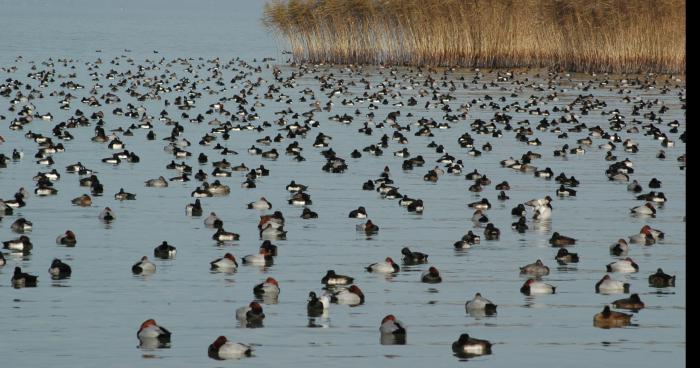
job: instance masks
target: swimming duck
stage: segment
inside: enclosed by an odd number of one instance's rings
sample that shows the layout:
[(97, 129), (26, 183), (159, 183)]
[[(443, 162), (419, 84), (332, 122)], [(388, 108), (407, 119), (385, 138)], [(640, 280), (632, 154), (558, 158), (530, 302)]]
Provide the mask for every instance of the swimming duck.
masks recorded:
[(277, 280), (269, 276), (264, 282), (257, 285), (253, 288), (253, 292), (255, 296), (262, 297), (276, 297), (280, 294), (280, 289)]
[(659, 288), (664, 287), (671, 286), (675, 287), (675, 276), (671, 276), (667, 274), (665, 274), (661, 268), (658, 268), (656, 273), (649, 276), (648, 280), (650, 285)]
[(422, 213), (424, 209), (423, 202), (421, 199), (417, 199), (409, 204), (407, 207), (407, 211), (410, 212), (414, 212), (420, 214)]
[(624, 309), (636, 310), (643, 309), (646, 305), (640, 300), (638, 293), (633, 293), (635, 294), (631, 294), (629, 298), (619, 299), (611, 303), (614, 307)]
[(470, 335), (465, 333), (460, 335), (459, 339), (452, 344), (452, 351), (459, 356), (471, 356), (486, 355), (491, 354), (491, 348), (492, 344), (486, 340), (476, 339), (469, 336)]
[(154, 257), (164, 259), (169, 259), (173, 258), (176, 254), (176, 247), (173, 246), (168, 244), (167, 241), (164, 241), (154, 249)]
[(374, 263), (366, 267), (366, 271), (373, 272), (389, 274), (399, 272), (400, 268), (391, 258), (392, 257), (387, 257), (384, 262)]
[(648, 184), (649, 188), (656, 189), (661, 188), (662, 182), (655, 178), (652, 178)]
[[(405, 327), (402, 322), (397, 319), (394, 315), (390, 314), (382, 318), (381, 324), (379, 330), (382, 335), (389, 335), (390, 337), (397, 338), (401, 339), (402, 341), (397, 343), (405, 343), (406, 331)], [(390, 344), (391, 342), (386, 341)]]
[(257, 302), (253, 301), (247, 306), (241, 307), (236, 310), (236, 319), (248, 327), (262, 327), (262, 323), (265, 317), (262, 306)]
[(594, 317), (594, 326), (602, 328), (622, 327), (629, 325), (632, 315), (614, 311), (611, 311), (609, 306), (606, 305), (601, 313), (597, 313)]
[(532, 218), (536, 221), (541, 221), (546, 220), (551, 218), (552, 214), (552, 208), (550, 204), (549, 203), (544, 205), (538, 206), (536, 207)]
[(144, 274), (150, 274), (155, 272), (156, 270), (156, 265), (149, 261), (147, 256), (143, 256), (139, 262), (135, 263), (132, 267), (132, 272), (137, 275)]
[(19, 238), (7, 241), (3, 241), (3, 248), (11, 250), (18, 251), (26, 252), (30, 251), (33, 247), (29, 237), (23, 235), (19, 237)]
[(516, 207), (511, 210), (511, 215), (521, 217), (525, 217), (527, 213), (525, 208), (523, 204), (518, 204)]
[(651, 227), (644, 225), (638, 234), (633, 235), (629, 237), (630, 243), (642, 244), (647, 245), (651, 245), (655, 244), (656, 240), (653, 235)]
[[(328, 308), (328, 304), (330, 301), (330, 296), (325, 296), (319, 299), (315, 292), (309, 292), (309, 297), (307, 301), (307, 312), (308, 316), (313, 317), (317, 317), (323, 315), (324, 311)], [(324, 301), (324, 297), (325, 297), (325, 304)]]
[(223, 227), (223, 224), (221, 222), (221, 226), (218, 227), (216, 233), (212, 235), (212, 239), (217, 241), (220, 242), (231, 241), (235, 241), (239, 240), (240, 236), (239, 234), (225, 231)]
[(123, 188), (120, 188), (120, 191), (114, 195), (114, 199), (123, 201), (124, 200), (135, 200), (136, 195), (132, 193), (125, 192)]
[(16, 208), (20, 208), (26, 206), (26, 204), (24, 200), (24, 196), (23, 194), (18, 192), (19, 193), (15, 193), (14, 198), (16, 199), (12, 200), (6, 200), (4, 201), (5, 205), (14, 209)]
[(565, 248), (560, 248), (555, 257), (555, 261), (556, 260), (561, 264), (573, 263), (577, 263), (579, 262), (579, 258), (577, 253), (571, 253)]
[(166, 179), (162, 176), (158, 177), (160, 178), (154, 179), (150, 179), (146, 181), (145, 182), (146, 186), (149, 187), (168, 187), (168, 183)]
[(345, 304), (353, 306), (363, 304), (365, 299), (363, 294), (359, 287), (355, 285), (351, 285), (348, 289), (342, 289), (332, 294), (331, 298), (331, 302), (341, 304)]
[(290, 192), (295, 192), (306, 191), (308, 188), (308, 186), (300, 184), (295, 183), (295, 181), (293, 180), (286, 186), (286, 190)]
[(619, 239), (616, 243), (610, 246), (610, 253), (616, 256), (621, 256), (619, 255), (627, 254), (629, 250), (629, 246), (625, 240), (623, 239)]
[(646, 204), (629, 209), (631, 213), (637, 215), (648, 216), (655, 217), (656, 211), (656, 210), (652, 203), (648, 202)]
[(517, 222), (512, 223), (511, 228), (515, 230), (519, 233), (525, 233), (528, 228), (529, 230), (529, 226), (526, 223), (526, 218), (524, 217), (520, 217)]
[(311, 219), (318, 218), (318, 214), (316, 212), (312, 211), (308, 208), (304, 208), (300, 217), (303, 219)]
[(197, 198), (194, 203), (187, 204), (186, 209), (186, 215), (189, 216), (201, 216), (203, 212), (203, 210), (199, 198)]
[(269, 266), (273, 264), (273, 257), (270, 252), (267, 248), (261, 247), (258, 254), (247, 255), (242, 258), (243, 264), (248, 264), (262, 266)]
[(359, 224), (355, 226), (358, 231), (362, 231), (368, 234), (370, 234), (378, 232), (379, 228), (379, 227), (370, 220), (367, 220), (367, 222), (363, 224)]
[(637, 193), (642, 191), (643, 189), (641, 185), (639, 184), (637, 180), (633, 180), (633, 182), (629, 184), (628, 183), (627, 190), (630, 191)]
[(610, 275), (605, 275), (601, 280), (596, 283), (595, 287), (596, 293), (610, 294), (617, 293), (628, 293), (629, 291), (630, 284), (615, 280), (611, 279)]
[(11, 230), (17, 233), (22, 233), (31, 231), (33, 227), (33, 223), (25, 218), (21, 217), (14, 221), (11, 225)]
[(500, 237), (500, 230), (493, 225), (492, 223), (488, 223), (485, 228), (484, 233), (485, 239), (488, 240), (498, 240)]
[(473, 299), (466, 302), (465, 305), (466, 312), (471, 314), (474, 313), (483, 312), (487, 315), (492, 315), (496, 313), (497, 306), (489, 300), (483, 297), (480, 293), (476, 293)]
[(171, 341), (171, 332), (163, 327), (158, 325), (154, 319), (149, 319), (143, 322), (137, 333), (137, 338), (139, 339), (141, 347), (168, 347)]
[(528, 279), (523, 285), (520, 290), (523, 294), (529, 295), (536, 294), (555, 294), (556, 287), (552, 286), (552, 285), (537, 281), (534, 279)]
[(425, 283), (438, 283), (442, 282), (442, 279), (440, 275), (438, 270), (434, 267), (430, 267), (429, 270), (425, 271), (421, 274), (421, 281)]
[(401, 251), (403, 255), (402, 259), (405, 264), (409, 265), (413, 265), (423, 263), (427, 263), (428, 255), (424, 253), (418, 252), (412, 252), (408, 247), (404, 247)]
[(48, 271), (53, 279), (63, 279), (71, 276), (72, 271), (70, 266), (64, 263), (58, 259), (54, 259)]
[(13, 276), (11, 280), (13, 287), (17, 288), (24, 287), (36, 287), (38, 276), (31, 275), (26, 273), (23, 273), (20, 267), (15, 267)]
[(511, 188), (508, 182), (507, 181), (503, 181), (503, 182), (496, 185), (495, 188), (497, 190), (502, 191), (506, 190), (510, 190)]
[(663, 192), (656, 193), (655, 191), (651, 191), (651, 192), (637, 196), (636, 199), (649, 201), (655, 203), (664, 203), (668, 200)]
[(348, 217), (351, 218), (361, 218), (363, 219), (367, 217), (367, 214), (365, 209), (362, 205), (355, 210), (353, 210), (349, 213)]
[(65, 245), (71, 247), (76, 245), (77, 241), (75, 235), (71, 230), (67, 230), (65, 233), (57, 237), (56, 242), (58, 244)]
[(225, 336), (220, 336), (208, 347), (208, 356), (213, 359), (220, 360), (233, 359), (237, 359), (245, 357), (251, 357), (253, 350), (249, 345), (238, 343), (229, 342)]
[(348, 276), (336, 274), (334, 270), (328, 270), (326, 275), (322, 278), (321, 283), (327, 285), (347, 285), (352, 284), (354, 279)]
[(112, 210), (108, 207), (105, 207), (100, 213), (98, 216), (99, 219), (103, 221), (108, 222), (112, 221), (117, 218), (116, 217)]
[(549, 243), (553, 246), (563, 246), (572, 245), (576, 243), (576, 239), (561, 235), (557, 232), (554, 232), (552, 236), (549, 241)]
[(218, 223), (222, 223), (222, 222), (218, 216), (213, 212), (212, 211), (208, 217), (204, 219), (204, 224), (206, 227), (213, 228), (217, 228), (220, 226), (214, 226)]
[(542, 261), (539, 259), (535, 262), (527, 265), (520, 268), (520, 274), (527, 274), (537, 276), (541, 276), (548, 275), (550, 271), (549, 267), (545, 266)]
[(239, 266), (234, 256), (230, 253), (226, 253), (223, 257), (210, 262), (211, 270), (219, 270), (230, 271), (234, 270)]
[(631, 258), (627, 257), (628, 258), (611, 263), (606, 266), (607, 272), (611, 272), (630, 273), (637, 272), (639, 271), (639, 267)]
[(468, 207), (473, 208), (479, 210), (486, 210), (491, 208), (491, 204), (489, 202), (487, 198), (482, 198), (480, 201), (474, 202), (468, 204)]
[(569, 188), (565, 188), (564, 185), (560, 185), (560, 187), (556, 192), (557, 195), (561, 197), (576, 196), (576, 192), (578, 191)]
[(250, 209), (263, 210), (267, 210), (272, 208), (272, 204), (264, 197), (261, 197), (258, 201), (252, 202), (247, 204), (247, 208)]
[(489, 221), (488, 217), (485, 215), (484, 215), (482, 210), (478, 209), (474, 212), (474, 213), (472, 217), (472, 221), (476, 223), (488, 223)]

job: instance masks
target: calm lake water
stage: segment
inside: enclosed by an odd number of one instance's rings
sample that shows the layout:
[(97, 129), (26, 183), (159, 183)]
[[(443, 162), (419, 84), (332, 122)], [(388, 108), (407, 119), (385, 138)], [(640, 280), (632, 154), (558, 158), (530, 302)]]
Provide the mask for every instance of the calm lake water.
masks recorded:
[[(295, 102), (286, 105), (285, 98), (261, 99), (273, 80), (272, 65), (279, 65), (283, 79), (300, 70), (287, 64), (282, 45), (261, 25), (262, 1), (146, 2), (58, 1), (0, 1), (0, 20), (5, 26), (0, 38), (0, 79), (15, 78), (43, 91), (44, 98), (31, 101), (37, 112), (53, 114), (52, 123), (37, 119), (19, 131), (10, 131), (10, 98), (0, 98), (0, 133), (5, 139), (0, 151), (9, 156), (15, 147), (26, 155), (0, 170), (0, 198), (10, 199), (20, 186), (34, 191), (33, 175), (56, 168), (61, 175), (56, 196), (30, 196), (26, 205), (0, 221), (0, 241), (17, 238), (9, 225), (21, 216), (34, 222), (30, 255), (5, 254), (8, 264), (0, 268), (0, 355), (7, 366), (216, 367), (243, 364), (250, 366), (451, 366), (464, 363), (452, 354), (451, 344), (462, 332), (493, 342), (493, 354), (471, 359), (466, 363), (493, 366), (684, 366), (686, 345), (686, 173), (675, 159), (686, 151), (679, 137), (687, 125), (678, 92), (685, 96), (685, 79), (671, 82), (671, 92), (661, 93), (666, 76), (660, 76), (654, 90), (628, 86), (632, 93), (621, 93), (602, 75), (562, 75), (552, 90), (547, 90), (546, 70), (516, 76), (523, 86), (497, 80), (497, 71), (484, 70), (478, 84), (471, 84), (475, 70), (453, 71), (446, 76), (457, 84), (450, 105), (455, 112), (461, 104), (491, 96), (500, 106), (558, 92), (558, 99), (538, 106), (544, 110), (570, 103), (579, 95), (591, 94), (608, 105), (577, 118), (589, 127), (599, 125), (609, 132), (607, 111), (618, 109), (630, 127), (632, 118), (648, 123), (644, 116), (631, 116), (632, 104), (622, 100), (626, 96), (662, 101), (669, 109), (657, 124), (677, 145), (668, 149), (645, 133), (617, 133), (639, 143), (639, 153), (625, 153), (617, 142), (617, 160), (630, 159), (646, 194), (650, 178), (657, 177), (668, 200), (652, 219), (631, 216), (628, 209), (643, 204), (622, 184), (607, 180), (604, 141), (596, 138), (585, 154), (554, 157), (551, 151), (589, 135), (586, 130), (563, 139), (534, 128), (542, 117), (510, 111), (512, 125), (527, 118), (543, 146), (529, 146), (515, 140), (511, 130), (499, 138), (473, 133), (468, 125), (478, 119), (489, 121), (497, 110), (474, 103), (467, 119), (450, 124), (450, 129), (432, 129), (435, 137), (415, 137), (420, 116), (443, 122), (443, 110), (423, 107), (433, 96), (417, 96), (428, 73), (438, 80), (443, 74), (424, 71), (410, 90), (402, 68), (391, 91), (419, 100), (413, 107), (377, 104), (378, 110), (368, 110), (368, 101), (345, 107), (340, 102), (365, 93), (362, 77), (371, 81), (373, 94), (385, 78), (394, 78), (389, 69), (370, 67), (355, 75), (342, 68), (322, 66), (318, 70), (357, 85), (349, 88), (350, 94), (329, 98), (312, 72), (296, 77), (296, 86), (279, 90)], [(185, 208), (199, 182), (171, 183), (168, 188), (146, 188), (144, 180), (180, 175), (164, 167), (175, 158), (163, 150), (171, 128), (156, 119), (164, 108), (182, 125), (193, 156), (184, 161), (211, 174), (212, 165), (198, 165), (196, 156), (203, 151), (212, 162), (225, 158), (234, 165), (266, 166), (271, 176), (259, 178), (255, 189), (242, 189), (243, 173), (219, 179), (232, 188), (229, 196), (202, 199), (205, 214), (214, 211), (223, 219), (226, 230), (240, 233), (240, 240), (218, 246), (200, 217), (186, 217)], [(259, 76), (265, 80), (254, 91), (265, 106), (255, 108), (261, 118), (251, 124), (277, 120), (284, 108), (305, 113), (312, 101), (298, 102), (304, 88), (311, 88), (322, 105), (332, 99), (334, 108), (314, 114), (321, 125), (302, 137), (264, 146), (254, 140), (279, 133), (276, 124), (262, 132), (232, 130), (230, 139), (216, 141), (240, 154), (227, 157), (196, 142), (213, 127), (206, 123), (219, 115), (204, 115), (209, 105), (239, 92)], [(114, 107), (143, 106), (154, 119), (155, 142), (146, 140), (147, 129), (134, 129), (134, 137), (122, 137), (127, 149), (140, 155), (142, 162), (112, 166), (100, 161), (116, 152), (90, 140), (95, 125), (68, 130), (76, 139), (64, 143), (67, 151), (53, 155), (55, 163), (51, 168), (35, 164), (36, 143), (23, 136), (30, 130), (51, 137), (51, 129), (79, 109), (87, 114), (104, 110), (105, 130), (127, 127), (138, 120), (112, 114)], [(595, 294), (594, 284), (606, 274), (604, 266), (618, 259), (607, 250), (617, 239), (636, 234), (645, 223), (665, 232), (665, 240), (652, 246), (631, 245), (629, 254), (641, 267), (637, 274), (610, 273), (614, 279), (627, 281), (647, 306), (632, 316), (632, 326), (607, 330), (593, 327), (592, 318), (603, 306), (630, 294)], [(163, 100), (186, 95), (188, 90), (164, 93), (161, 101), (135, 101), (121, 86), (115, 93), (122, 101), (93, 108), (79, 101), (99, 82), (98, 97), (109, 91), (108, 70), (122, 72), (156, 64), (143, 72), (149, 77), (175, 72), (178, 79), (186, 76), (203, 94), (188, 115), (204, 114), (203, 124), (190, 123), (174, 105), (164, 107)], [(233, 274), (210, 272), (208, 263), (230, 251), (238, 258), (256, 253), (261, 242), (256, 226), (260, 215), (278, 210), (285, 214), (287, 239), (273, 241), (280, 249), (272, 267), (242, 266)], [(327, 316), (310, 320), (305, 311), (308, 291), (322, 292), (320, 280), (329, 269), (353, 277), (366, 296), (365, 304), (355, 307), (332, 304)], [(394, 132), (387, 124), (369, 136), (357, 132), (372, 111), (377, 124), (394, 110), (401, 110), (400, 125), (412, 124), (406, 146), (392, 141), (382, 156), (351, 159), (350, 154)], [(560, 184), (502, 167), (498, 161), (530, 151), (543, 154), (533, 165), (578, 178), (577, 197), (561, 199), (554, 194)], [(264, 304), (264, 328), (245, 329), (235, 320), (235, 310), (255, 299), (251, 288), (268, 277), (276, 277), (282, 290), (277, 304)], [(424, 214), (413, 214), (374, 191), (361, 191), (362, 183), (377, 178), (386, 165), (401, 193), (425, 201)], [(553, 219), (536, 225), (528, 212), (529, 229), (524, 235), (511, 230), (511, 209), (519, 203), (548, 195), (553, 197)], [(540, 258), (552, 271), (541, 280), (557, 287), (554, 295), (526, 296), (518, 291), (527, 278), (519, 274), (519, 268)], [(219, 335), (254, 346), (254, 357), (244, 361), (220, 362), (207, 358), (207, 347)], [(72, 206), (70, 200), (89, 191), (64, 167), (79, 161), (96, 172), (105, 189), (87, 208)], [(138, 349), (137, 329), (149, 317), (173, 332), (171, 349)], [(465, 162), (462, 175), (445, 174), (434, 184), (422, 180), (441, 155), (426, 146), (432, 141), (444, 145), (446, 152)], [(178, 248), (175, 260), (154, 260), (158, 270), (148, 277), (131, 275), (131, 266), (164, 240)], [(482, 228), (474, 225), (467, 204), (487, 197), (494, 207), (485, 213), (501, 231), (500, 241), (484, 241)], [(312, 143), (319, 131), (332, 137), (330, 146), (350, 166), (344, 174), (330, 174), (320, 169), (326, 161)], [(407, 325), (407, 345), (380, 345), (379, 324), (386, 314), (393, 314)], [(302, 208), (287, 204), (290, 179), (308, 185), (318, 219), (301, 220)], [(579, 239), (569, 250), (579, 254), (581, 263), (559, 266), (554, 259), (557, 249), (547, 243), (554, 231)], [(480, 318), (466, 314), (464, 304), (478, 292), (498, 305), (498, 315)], [(218, 56), (224, 65), (237, 57), (262, 68), (261, 73), (239, 67), (236, 61), (222, 69), (224, 86), (215, 86), (207, 61)], [(370, 237), (354, 230), (360, 220), (346, 218), (348, 213), (362, 204), (381, 231)], [(401, 271), (390, 278), (366, 272), (363, 267), (389, 256), (401, 264)], [(69, 79), (86, 87), (70, 91), (76, 98), (68, 111), (59, 109), (60, 96), (48, 96)], [(14, 289), (10, 281), (15, 266), (40, 277), (37, 288)], [(476, 168), (493, 180), (481, 193), (470, 193), (464, 175)], [(74, 269), (71, 279), (52, 281), (47, 271), (53, 258), (60, 258)], [(425, 166), (403, 172), (402, 158), (391, 155), (404, 147), (427, 160)], [(646, 279), (659, 268), (677, 277), (675, 288), (651, 288)], [(472, 158), (456, 139), (469, 131), (477, 148), (490, 141), (494, 150)], [(406, 266), (399, 262), (403, 246), (429, 254), (429, 264)], [(42, 88), (26, 75), (45, 68), (52, 57), (56, 81)], [(458, 252), (451, 245), (470, 230), (482, 236), (482, 243)], [(69, 228), (76, 233), (78, 242), (74, 249), (56, 245), (55, 238)], [(421, 284), (420, 275), (432, 265), (441, 270), (443, 283)], [(265, 150), (275, 148), (283, 154), (275, 161), (246, 153), (253, 144)], [(306, 162), (297, 162), (282, 152), (295, 139), (300, 142)], [(271, 211), (246, 210), (246, 204), (264, 196), (274, 205)], [(105, 205), (114, 209), (117, 219), (107, 226), (96, 218)], [(510, 182), (509, 201), (498, 201), (495, 183)], [(136, 194), (136, 201), (117, 202), (112, 196), (121, 188)], [(354, 123), (346, 125), (329, 120), (330, 115), (355, 115)], [(680, 121), (679, 133), (669, 133), (668, 121)], [(172, 59), (191, 58), (192, 71)], [(230, 82), (240, 71), (251, 72), (244, 80)], [(659, 149), (666, 150), (666, 161), (655, 158)], [(97, 70), (89, 68), (99, 57), (103, 62)], [(238, 106), (231, 100), (225, 106), (234, 113)], [(658, 111), (661, 103), (641, 112)], [(220, 93), (208, 95), (206, 85)]]

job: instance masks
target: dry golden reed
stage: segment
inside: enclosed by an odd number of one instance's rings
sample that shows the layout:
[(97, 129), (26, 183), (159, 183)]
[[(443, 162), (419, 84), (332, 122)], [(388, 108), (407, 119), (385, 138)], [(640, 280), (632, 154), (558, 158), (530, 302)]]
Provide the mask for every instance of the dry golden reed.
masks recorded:
[(572, 71), (622, 72), (662, 72), (685, 73), (686, 55), (686, 10), (684, 0), (285, 0), (275, 0), (266, 4), (263, 21), (265, 25), (288, 40), (295, 59), (300, 61), (357, 64), (425, 65), (479, 67), (550, 67)]

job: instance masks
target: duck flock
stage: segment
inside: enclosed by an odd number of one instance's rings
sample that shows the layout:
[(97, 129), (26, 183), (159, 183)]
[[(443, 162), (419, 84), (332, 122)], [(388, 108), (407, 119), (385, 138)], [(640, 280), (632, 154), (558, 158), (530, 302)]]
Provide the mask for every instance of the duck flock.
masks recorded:
[[(676, 275), (684, 272), (683, 262), (664, 259), (664, 247), (684, 246), (685, 108), (685, 82), (672, 75), (613, 76), (534, 70), (473, 70), (316, 65), (237, 59), (97, 57), (92, 60), (17, 60), (0, 68), (0, 151), (2, 248), (0, 270), (6, 299), (23, 300), (30, 290), (60, 286), (99, 289), (130, 312), (109, 323), (132, 325), (141, 349), (154, 352), (181, 348), (178, 335), (198, 326), (203, 313), (196, 304), (176, 315), (166, 310), (183, 298), (207, 304), (204, 318), (211, 318), (208, 341), (195, 348), (216, 360), (275, 354), (275, 345), (254, 332), (282, 324), (280, 316), (291, 314), (306, 322), (279, 331), (277, 339), (309, 327), (331, 328), (337, 338), (356, 325), (369, 326), (367, 335), (379, 336), (381, 345), (403, 345), (422, 340), (428, 347), (466, 358), (499, 353), (501, 341), (484, 325), (498, 325), (517, 309), (541, 303), (578, 304), (584, 299), (594, 310), (569, 327), (593, 327), (601, 335), (614, 328), (659, 324), (644, 313), (661, 298), (675, 298)], [(418, 308), (423, 311), (421, 321), (405, 318)], [(119, 281), (119, 285), (93, 284), (104, 277)], [(342, 318), (348, 326), (337, 328), (329, 321)], [(581, 310), (573, 307), (560, 312), (580, 316)], [(152, 292), (168, 303), (146, 300)], [(421, 325), (421, 339), (410, 326)], [(674, 181), (676, 191), (663, 190)], [(320, 342), (334, 338), (326, 332)], [(192, 284), (191, 273), (202, 282)], [(443, 303), (450, 307), (433, 313)]]

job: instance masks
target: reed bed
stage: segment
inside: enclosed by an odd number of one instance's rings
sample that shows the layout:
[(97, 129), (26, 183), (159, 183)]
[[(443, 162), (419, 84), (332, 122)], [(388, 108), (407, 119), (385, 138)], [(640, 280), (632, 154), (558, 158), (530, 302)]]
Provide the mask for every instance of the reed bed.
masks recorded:
[(686, 12), (684, 0), (275, 0), (266, 4), (262, 23), (289, 41), (294, 58), (299, 61), (355, 64), (421, 65), (477, 67), (548, 67), (571, 71), (587, 71), (625, 73), (651, 72), (666, 73), (685, 73), (686, 55)]

